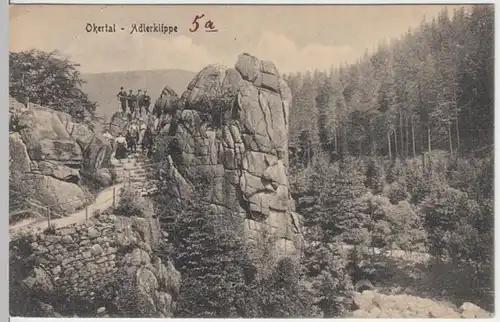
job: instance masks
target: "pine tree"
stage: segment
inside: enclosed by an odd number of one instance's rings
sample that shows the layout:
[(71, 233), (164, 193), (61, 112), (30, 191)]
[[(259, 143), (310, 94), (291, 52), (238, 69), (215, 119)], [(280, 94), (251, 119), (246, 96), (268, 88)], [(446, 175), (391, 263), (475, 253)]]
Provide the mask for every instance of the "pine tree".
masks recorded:
[(346, 264), (339, 249), (324, 243), (309, 243), (305, 250), (302, 259), (302, 265), (304, 266), (306, 278), (313, 286), (313, 293), (315, 305), (319, 307), (322, 313), (324, 318), (331, 318), (341, 316), (350, 310), (352, 303), (352, 292), (353, 288), (352, 281), (346, 269)]
[(366, 175), (365, 186), (370, 189), (371, 189), (372, 193), (376, 194), (380, 194), (383, 190), (385, 182), (384, 170), (382, 166), (379, 164), (375, 158), (371, 158), (368, 162), (366, 171)]
[(348, 158), (341, 161), (340, 168), (335, 180), (335, 185), (329, 194), (322, 197), (321, 202), (322, 207), (319, 215), (321, 219), (321, 223), (322, 229), (325, 234), (325, 241), (330, 242), (342, 240), (347, 243), (354, 244), (359, 243), (359, 238), (366, 227), (368, 219), (365, 205), (360, 198), (366, 193), (366, 189), (364, 185), (364, 175), (356, 167), (352, 159)]
[(178, 215), (178, 219), (172, 234), (173, 251), (172, 255), (177, 269), (182, 273), (182, 282), (178, 302), (177, 317), (238, 317), (238, 294), (245, 291), (245, 268), (250, 266), (244, 251), (244, 245), (238, 237), (235, 224), (229, 220), (223, 215), (219, 216), (199, 199), (190, 202), (186, 200), (183, 213)]

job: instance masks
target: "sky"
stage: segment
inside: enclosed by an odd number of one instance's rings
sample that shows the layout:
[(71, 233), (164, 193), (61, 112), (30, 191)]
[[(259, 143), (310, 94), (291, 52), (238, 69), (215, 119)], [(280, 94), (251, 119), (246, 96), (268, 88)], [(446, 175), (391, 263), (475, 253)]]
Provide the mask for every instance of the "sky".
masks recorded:
[[(233, 67), (238, 55), (245, 52), (274, 62), (282, 74), (315, 69), (324, 70), (340, 64), (354, 62), (367, 51), (373, 51), (382, 39), (398, 38), (410, 28), (417, 28), (424, 18), (430, 20), (446, 7), (450, 14), (457, 5), (277, 5), (70, 5), (11, 5), (9, 9), (10, 21), (10, 51), (37, 49), (47, 51), (57, 50), (79, 64), (82, 73), (95, 73), (137, 70), (166, 69), (182, 69), (196, 72), (208, 64), (217, 63)], [(178, 27), (178, 32), (170, 34), (152, 33), (130, 33), (132, 23), (161, 24)], [(87, 33), (85, 27), (89, 24), (116, 24), (118, 31), (114, 33)], [(205, 14), (198, 31), (191, 33), (193, 19), (199, 14)], [(212, 20), (218, 32), (204, 32), (204, 25), (207, 20)]]

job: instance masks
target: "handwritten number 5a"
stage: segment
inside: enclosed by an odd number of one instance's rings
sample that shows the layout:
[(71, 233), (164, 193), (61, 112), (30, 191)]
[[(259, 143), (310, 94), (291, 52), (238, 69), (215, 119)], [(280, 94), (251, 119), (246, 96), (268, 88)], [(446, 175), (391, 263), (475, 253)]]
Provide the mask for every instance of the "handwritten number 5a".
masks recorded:
[(204, 14), (200, 15), (196, 15), (196, 16), (193, 21), (194, 28), (190, 28), (189, 31), (192, 32), (196, 32), (199, 28), (199, 24), (198, 20), (204, 17), (206, 15)]
[[(193, 33), (197, 31), (200, 27), (200, 20), (205, 17), (205, 14), (200, 14), (202, 15), (196, 15), (192, 23), (193, 27), (188, 30)], [(211, 20), (207, 20), (205, 24), (204, 23), (205, 31), (208, 32), (216, 32), (219, 30), (215, 29), (215, 23)]]

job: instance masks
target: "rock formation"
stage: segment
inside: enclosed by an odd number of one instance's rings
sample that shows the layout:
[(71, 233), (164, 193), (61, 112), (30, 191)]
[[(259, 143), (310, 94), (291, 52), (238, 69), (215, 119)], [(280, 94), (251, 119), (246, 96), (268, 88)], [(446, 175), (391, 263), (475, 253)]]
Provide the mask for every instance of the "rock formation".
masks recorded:
[(169, 129), (171, 123), (176, 113), (178, 100), (179, 98), (175, 91), (166, 85), (162, 92), (160, 97), (156, 100), (155, 105), (155, 109), (158, 109), (162, 111), (162, 114), (159, 119), (154, 119), (152, 126), (153, 130), (162, 129)]
[(41, 205), (52, 205), (73, 200), (73, 202), (53, 207), (54, 212), (62, 214), (73, 211), (85, 205), (84, 198), (89, 197), (81, 183), (83, 179), (99, 186), (106, 186), (111, 184), (111, 173), (109, 169), (112, 150), (108, 141), (85, 125), (73, 122), (70, 115), (33, 104), (28, 108), (14, 99), (10, 98), (9, 112), (10, 116), (10, 127), (9, 140), (10, 162), (9, 169), (12, 176), (16, 177), (17, 186), (11, 186), (11, 190), (20, 189), (32, 201)]
[(126, 131), (129, 122), (126, 116), (121, 112), (115, 112), (112, 116), (110, 121), (108, 131), (115, 137), (117, 137), (125, 131)]
[[(61, 303), (57, 296), (62, 295), (63, 306), (71, 304), (76, 299), (86, 304), (86, 308), (79, 308), (91, 315), (102, 306), (108, 306), (107, 309), (113, 308), (111, 304), (122, 296), (135, 296), (152, 308), (147, 312), (160, 317), (171, 317), (180, 285), (180, 274), (169, 261), (163, 262), (152, 250), (163, 238), (158, 221), (151, 216), (145, 217), (127, 217), (104, 214), (94, 217), (82, 225), (75, 225), (58, 228), (53, 231), (36, 231), (24, 236), (18, 236), (10, 243), (11, 255), (10, 266), (13, 271), (22, 271), (22, 274), (17, 273), (17, 278), (22, 281), (21, 286), (25, 294), (35, 294), (39, 306), (45, 307), (52, 306), (57, 310)], [(128, 281), (124, 285), (118, 281)]]
[(288, 123), (291, 92), (272, 62), (262, 61), (248, 54), (241, 54), (234, 69), (218, 65), (207, 66), (192, 80), (176, 105), (177, 111), (173, 120), (162, 129), (162, 135), (172, 137), (166, 158), (168, 164), (165, 169), (167, 174), (166, 193), (173, 198), (188, 198), (195, 183), (203, 178), (208, 179), (208, 197), (212, 205), (220, 211), (240, 215), (247, 236), (253, 240), (260, 239), (265, 231), (277, 238), (277, 245), (279, 249), (289, 252), (300, 248), (302, 243), (301, 228), (298, 215), (294, 211), (294, 202), (290, 195), (287, 173), (288, 161)]

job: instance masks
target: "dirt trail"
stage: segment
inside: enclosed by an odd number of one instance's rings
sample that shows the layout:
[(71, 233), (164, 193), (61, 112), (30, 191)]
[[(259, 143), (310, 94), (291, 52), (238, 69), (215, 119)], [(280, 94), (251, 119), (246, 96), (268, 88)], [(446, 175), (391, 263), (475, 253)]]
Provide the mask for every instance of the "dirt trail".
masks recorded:
[[(95, 211), (103, 211), (113, 206), (113, 191), (115, 188), (115, 202), (120, 201), (120, 191), (125, 184), (121, 183), (112, 186), (104, 190), (98, 195), (93, 203), (88, 206), (88, 218), (92, 217)], [(48, 228), (48, 223), (47, 218), (40, 218), (36, 219), (26, 219), (9, 227), (9, 233), (11, 234), (27, 229), (33, 229)], [(74, 224), (78, 224), (84, 222), (87, 217), (85, 208), (68, 216), (51, 220), (51, 224), (58, 228)]]

